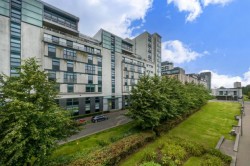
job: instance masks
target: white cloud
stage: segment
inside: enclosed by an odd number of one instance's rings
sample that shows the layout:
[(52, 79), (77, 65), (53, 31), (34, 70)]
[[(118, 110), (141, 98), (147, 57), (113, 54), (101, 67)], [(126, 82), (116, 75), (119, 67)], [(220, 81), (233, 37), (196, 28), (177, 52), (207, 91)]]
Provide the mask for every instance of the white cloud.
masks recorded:
[[(194, 60), (197, 58), (202, 56), (204, 54), (198, 53), (192, 50), (186, 45), (181, 42), (182, 41), (176, 40), (172, 40), (174, 41), (167, 41), (162, 43), (162, 61), (170, 61), (175, 63), (179, 63), (189, 62)], [(207, 53), (209, 52), (205, 51), (206, 54), (209, 54)]]
[(233, 76), (220, 74), (216, 72), (209, 70), (204, 70), (200, 72), (204, 72), (208, 71), (212, 73), (212, 88), (217, 88), (222, 87), (222, 86), (227, 88), (231, 88), (233, 87), (233, 83), (237, 81), (241, 82), (242, 84), (242, 86), (246, 86), (246, 85), (250, 84), (250, 68), (249, 71), (245, 72), (243, 75), (243, 77), (239, 76)]
[(134, 1), (128, 0), (74, 0), (74, 2), (67, 0), (43, 0), (59, 8), (67, 11), (79, 17), (80, 17), (80, 32), (92, 36), (101, 28), (105, 29), (117, 35), (124, 37), (130, 37), (132, 32), (136, 27), (131, 27), (131, 21), (140, 20), (142, 25), (145, 20), (144, 19), (148, 11), (152, 6), (153, 0), (138, 0)]
[(189, 13), (186, 18), (187, 21), (192, 21), (196, 19), (202, 12), (202, 10), (199, 0), (167, 0), (168, 4), (173, 3), (174, 3), (175, 6), (177, 6), (180, 12), (184, 11)]
[(223, 5), (223, 6), (231, 2), (232, 1), (234, 0), (202, 0), (204, 6), (207, 6), (211, 4), (216, 4)]
[(223, 6), (233, 1), (234, 0), (167, 0), (167, 3), (170, 4), (172, 3), (178, 8), (180, 12), (187, 12), (189, 13), (186, 18), (186, 21), (191, 22), (195, 20), (203, 11), (203, 7), (204, 8), (209, 5), (221, 5)]

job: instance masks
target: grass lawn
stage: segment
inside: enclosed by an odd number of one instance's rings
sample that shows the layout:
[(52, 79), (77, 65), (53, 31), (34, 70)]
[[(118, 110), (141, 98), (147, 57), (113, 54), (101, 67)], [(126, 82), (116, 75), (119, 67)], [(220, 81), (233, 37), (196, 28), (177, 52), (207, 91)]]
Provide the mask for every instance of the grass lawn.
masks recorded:
[(59, 148), (55, 150), (51, 157), (51, 165), (56, 165), (68, 163), (68, 162), (76, 159), (80, 157), (83, 157), (87, 155), (91, 152), (102, 147), (107, 145), (113, 141), (115, 141), (124, 137), (132, 134), (137, 132), (135, 128), (134, 129), (134, 124), (135, 123), (131, 122), (130, 123), (110, 129), (81, 139), (67, 143), (63, 145), (59, 146)]
[[(237, 121), (234, 120), (234, 115), (239, 114), (240, 110), (240, 103), (218, 102), (209, 102), (208, 104), (201, 108), (201, 110), (191, 116), (186, 120), (176, 127), (164, 135), (159, 138), (154, 142), (146, 146), (136, 153), (127, 158), (124, 162), (121, 163), (122, 166), (129, 166), (136, 165), (141, 160), (144, 155), (149, 152), (153, 152), (160, 144), (164, 142), (164, 140), (168, 140), (169, 136), (174, 136), (189, 140), (204, 145), (204, 146), (214, 148), (222, 135), (224, 135), (226, 139), (235, 139), (228, 134), (232, 128), (232, 124), (237, 124)], [(201, 160), (198, 158), (190, 158), (186, 164), (193, 165), (192, 163)]]

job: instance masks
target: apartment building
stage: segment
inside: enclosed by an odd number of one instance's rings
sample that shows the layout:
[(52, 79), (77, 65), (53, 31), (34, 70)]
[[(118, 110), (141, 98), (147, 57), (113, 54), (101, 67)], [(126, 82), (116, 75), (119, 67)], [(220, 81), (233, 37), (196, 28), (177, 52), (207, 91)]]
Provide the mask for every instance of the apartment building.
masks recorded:
[[(211, 86), (211, 73), (209, 72), (205, 73), (195, 74), (186, 74), (184, 69), (179, 67), (174, 67), (174, 65), (172, 62), (166, 61), (161, 63), (161, 70), (162, 76), (166, 76), (171, 78), (175, 78), (179, 80), (180, 82), (185, 83), (187, 82), (188, 83), (202, 84), (203, 85), (207, 88), (209, 89)], [(209, 74), (210, 73), (210, 76)]]
[[(159, 59), (161, 55), (160, 50), (161, 37), (155, 33), (151, 35), (147, 31), (133, 39), (124, 39), (103, 29), (99, 30), (93, 38), (80, 33), (78, 27), (80, 19), (73, 15), (44, 2), (39, 0), (2, 0), (0, 4), (0, 32), (1, 36), (0, 41), (0, 72), (10, 76), (18, 76), (17, 70), (20, 66), (23, 60), (30, 57), (35, 57), (43, 70), (47, 72), (50, 80), (56, 81), (58, 84), (59, 95), (56, 100), (60, 106), (72, 111), (73, 115), (86, 114), (102, 111), (122, 109), (128, 104), (129, 93), (133, 85), (137, 83), (139, 77), (145, 74), (159, 74)], [(149, 58), (149, 36), (151, 39), (151, 58)], [(143, 43), (146, 45), (141, 44), (137, 46), (137, 43)], [(141, 35), (147, 36), (142, 39)], [(145, 49), (146, 51), (140, 50)]]

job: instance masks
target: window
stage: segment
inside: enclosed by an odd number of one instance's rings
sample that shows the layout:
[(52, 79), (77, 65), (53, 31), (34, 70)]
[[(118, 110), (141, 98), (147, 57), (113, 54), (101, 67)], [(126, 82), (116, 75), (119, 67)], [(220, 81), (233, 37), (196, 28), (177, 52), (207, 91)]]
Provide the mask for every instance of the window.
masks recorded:
[(100, 98), (99, 97), (95, 97), (95, 112), (99, 112), (100, 110)]
[(135, 71), (134, 66), (135, 65), (130, 65), (130, 69), (131, 71)]
[(93, 64), (93, 56), (92, 55), (88, 55), (88, 62), (89, 64)]
[(89, 114), (91, 109), (90, 108), (91, 101), (89, 97), (87, 98), (85, 98), (85, 113), (88, 114)]
[(102, 92), (102, 85), (100, 84), (98, 84), (98, 92)]
[(86, 92), (95, 92), (95, 85), (89, 84), (87, 84), (86, 87)]
[(69, 72), (73, 72), (74, 66), (74, 62), (70, 61), (67, 61), (67, 71)]
[(131, 79), (134, 79), (134, 74), (135, 73), (131, 72)]
[(73, 73), (64, 73), (64, 83), (76, 83), (77, 81), (77, 74)]
[(93, 75), (88, 75), (88, 84), (93, 84)]
[(49, 43), (48, 48), (48, 56), (51, 57), (56, 57), (56, 47), (54, 45), (50, 45)]
[(59, 41), (59, 38), (55, 36), (52, 36), (52, 41), (53, 43), (57, 43), (58, 45)]
[(98, 66), (102, 66), (102, 57), (97, 57), (98, 65)]
[(73, 42), (68, 40), (67, 41), (66, 43), (68, 47), (73, 47)]
[(102, 76), (98, 76), (98, 84), (102, 84)]
[(52, 59), (52, 70), (56, 71), (60, 70), (60, 60), (58, 59)]
[[(89, 74), (95, 74), (95, 66), (93, 65), (86, 64), (85, 68), (85, 72)], [(98, 68), (99, 70), (99, 67)]]
[(126, 87), (128, 84), (128, 79), (127, 80), (126, 78), (124, 83)]
[(67, 59), (72, 60), (76, 60), (77, 59), (76, 52), (76, 51), (69, 49), (64, 49), (64, 58)]
[(73, 98), (69, 99), (67, 99), (67, 104), (66, 102), (67, 108), (67, 110), (71, 111), (71, 112), (73, 116), (78, 115), (79, 115), (79, 101), (76, 97), (75, 99)]
[(86, 51), (90, 53), (94, 54), (94, 48), (93, 48), (86, 46)]
[(68, 83), (67, 88), (68, 93), (70, 93), (74, 92), (74, 85), (73, 84), (69, 84)]
[(56, 81), (56, 72), (54, 71), (49, 71), (48, 74), (48, 80), (52, 81)]
[(125, 78), (129, 78), (129, 73), (130, 72), (126, 71), (125, 76)]

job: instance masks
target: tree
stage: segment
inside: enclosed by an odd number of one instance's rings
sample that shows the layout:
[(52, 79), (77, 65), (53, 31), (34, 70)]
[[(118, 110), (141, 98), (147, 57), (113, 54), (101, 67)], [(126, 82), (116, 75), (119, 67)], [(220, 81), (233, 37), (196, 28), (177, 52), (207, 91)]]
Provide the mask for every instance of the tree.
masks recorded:
[(140, 78), (137, 85), (132, 89), (130, 96), (130, 105), (128, 115), (137, 122), (137, 124), (143, 128), (150, 128), (154, 130), (155, 127), (159, 126), (162, 121), (174, 120), (178, 118), (184, 118), (191, 113), (199, 108), (206, 103), (209, 97), (209, 91), (202, 85), (197, 85), (193, 83), (182, 84), (181, 82), (176, 79), (173, 79), (165, 77), (154, 76), (154, 77), (145, 76)]
[(25, 61), (23, 66), (19, 67), (22, 69), (18, 71), (19, 75), (18, 77), (10, 77), (3, 75), (0, 81), (1, 85), (0, 89), (2, 94), (0, 101), (0, 164), (9, 165), (24, 165), (25, 163), (29, 165), (32, 161), (37, 165), (44, 163), (46, 159), (57, 145), (57, 141), (65, 138), (77, 131), (77, 127), (75, 127), (74, 122), (71, 120), (68, 112), (62, 109), (54, 102), (58, 92), (55, 87), (55, 82), (48, 81), (48, 77), (46, 73), (40, 70), (40, 66), (36, 62), (34, 58), (30, 58)]

